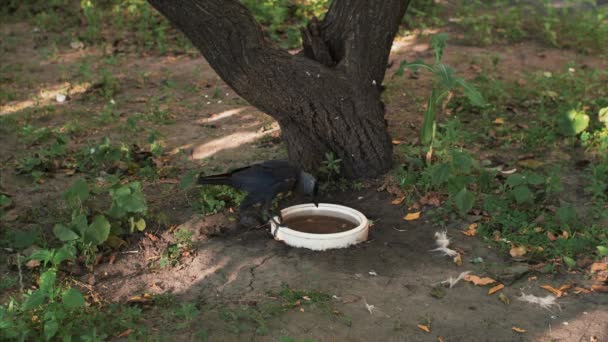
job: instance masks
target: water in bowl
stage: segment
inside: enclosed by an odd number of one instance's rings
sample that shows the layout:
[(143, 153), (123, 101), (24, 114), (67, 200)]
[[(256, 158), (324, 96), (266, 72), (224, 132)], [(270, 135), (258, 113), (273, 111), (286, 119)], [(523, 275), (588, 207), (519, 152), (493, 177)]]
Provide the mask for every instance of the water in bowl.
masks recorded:
[(333, 217), (316, 215), (312, 215), (310, 216), (305, 216), (285, 219), (283, 223), (288, 228), (302, 232), (316, 234), (327, 234), (338, 233), (350, 230), (358, 226), (357, 224), (345, 219)]

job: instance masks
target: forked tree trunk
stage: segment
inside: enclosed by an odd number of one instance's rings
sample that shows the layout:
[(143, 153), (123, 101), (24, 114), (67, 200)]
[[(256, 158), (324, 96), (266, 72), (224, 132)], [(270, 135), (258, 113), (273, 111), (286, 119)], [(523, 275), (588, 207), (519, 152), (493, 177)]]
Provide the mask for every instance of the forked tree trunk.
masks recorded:
[(185, 34), (202, 53), (222, 79), (246, 100), (276, 119), (281, 127), (288, 151), (290, 161), (306, 170), (313, 171), (319, 167), (327, 152), (334, 152), (342, 161), (342, 175), (351, 178), (378, 176), (388, 170), (392, 163), (392, 147), (384, 115), (384, 106), (380, 99), (381, 87), (393, 39), (410, 0), (334, 0), (322, 23), (313, 18), (303, 32), (303, 51), (296, 55), (291, 55), (265, 39), (262, 29), (248, 10), (237, 0), (150, 0), (148, 1)]

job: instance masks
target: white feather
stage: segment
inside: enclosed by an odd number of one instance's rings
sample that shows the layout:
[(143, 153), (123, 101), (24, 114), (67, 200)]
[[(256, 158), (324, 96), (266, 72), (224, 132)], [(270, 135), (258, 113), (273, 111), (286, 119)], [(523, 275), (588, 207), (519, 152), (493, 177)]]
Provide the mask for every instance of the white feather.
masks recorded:
[(540, 297), (532, 295), (526, 295), (526, 294), (522, 292), (522, 294), (518, 299), (518, 300), (530, 303), (537, 304), (542, 308), (550, 311), (552, 310), (550, 310), (552, 306), (557, 306), (561, 311), (561, 307), (556, 301), (556, 297), (552, 295), (548, 295), (544, 297)]
[(439, 284), (449, 284), (449, 288), (451, 288), (457, 284), (460, 281), (467, 275), (471, 273), (471, 271), (467, 271), (460, 273), (457, 278), (450, 277), (447, 279), (443, 281), (439, 282)]

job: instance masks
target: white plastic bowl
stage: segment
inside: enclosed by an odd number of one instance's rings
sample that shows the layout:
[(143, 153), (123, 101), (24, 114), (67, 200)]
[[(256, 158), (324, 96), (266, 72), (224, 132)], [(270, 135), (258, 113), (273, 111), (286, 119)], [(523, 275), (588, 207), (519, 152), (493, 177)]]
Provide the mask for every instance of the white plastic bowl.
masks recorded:
[[(321, 251), (329, 249), (344, 248), (367, 240), (369, 228), (369, 223), (367, 218), (360, 212), (351, 208), (334, 204), (320, 203), (318, 208), (313, 204), (306, 204), (298, 205), (286, 208), (281, 211), (281, 216), (286, 220), (303, 216), (319, 215), (344, 219), (358, 224), (355, 228), (343, 232), (327, 234), (319, 234), (307, 233), (291, 229), (286, 226), (277, 226), (271, 219), (270, 224), (270, 231), (276, 240), (285, 242), (288, 245), (294, 247), (307, 248), (312, 250)], [(278, 217), (274, 218), (278, 221)]]

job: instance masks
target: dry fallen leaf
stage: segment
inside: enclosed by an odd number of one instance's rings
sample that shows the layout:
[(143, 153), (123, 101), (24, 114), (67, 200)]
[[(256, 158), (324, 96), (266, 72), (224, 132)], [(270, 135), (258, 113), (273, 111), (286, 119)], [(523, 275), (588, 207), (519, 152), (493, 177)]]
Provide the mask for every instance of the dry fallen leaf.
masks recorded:
[(420, 213), (422, 212), (416, 212), (412, 213), (408, 213), (403, 219), (407, 221), (416, 220), (420, 218)]
[(118, 335), (115, 337), (126, 337), (130, 335), (133, 331), (133, 329), (128, 329), (122, 332)]
[(566, 293), (565, 291), (571, 287), (571, 285), (563, 285), (558, 289), (553, 287), (549, 285), (541, 285), (540, 287), (554, 294), (558, 298), (563, 296), (567, 294)]
[(567, 231), (563, 231), (562, 234), (562, 236), (566, 239), (570, 238), (569, 237), (569, 233)]
[(440, 336), (438, 336), (438, 342), (444, 342), (443, 338)]
[(608, 285), (592, 285), (591, 288), (594, 292), (607, 293), (608, 293)]
[(475, 236), (477, 233), (477, 229), (478, 225), (477, 223), (473, 223), (469, 225), (467, 230), (462, 232), (464, 235), (471, 236)]
[(548, 231), (547, 234), (547, 236), (550, 241), (554, 241), (558, 239), (557, 238), (552, 232)]
[(528, 330), (525, 329), (513, 326), (512, 329), (513, 330), (519, 333), (524, 333)]
[(456, 255), (453, 259), (454, 263), (459, 266), (462, 266), (463, 262), (460, 254)]
[(425, 205), (431, 205), (437, 207), (441, 206), (442, 198), (441, 194), (437, 192), (430, 192), (428, 193), (427, 193), (419, 199), (420, 204)]
[(591, 292), (591, 290), (585, 288), (579, 287), (575, 287), (573, 290), (574, 293), (577, 294), (586, 294)]
[(428, 333), (430, 333), (430, 328), (428, 326), (420, 324), (418, 324), (417, 327), (422, 330)]
[(590, 267), (590, 271), (591, 273), (595, 273), (608, 270), (608, 265), (607, 263), (595, 262)]
[(392, 142), (393, 145), (398, 145), (402, 144), (402, 141), (401, 140), (393, 139)]
[(520, 257), (526, 254), (526, 248), (522, 246), (513, 246), (510, 251), (510, 255), (515, 258), (516, 257)]
[(401, 196), (403, 197), (399, 197), (391, 201), (391, 204), (395, 205), (399, 205), (400, 204), (405, 200), (405, 196)]
[(519, 161), (518, 160), (517, 164), (524, 167), (532, 169), (536, 169), (544, 165), (544, 162), (533, 159), (524, 159)]
[(464, 277), (464, 281), (470, 282), (478, 286), (481, 286), (491, 284), (496, 282), (497, 281), (493, 279), (488, 277), (481, 278), (475, 275), (468, 275)]
[(537, 276), (532, 276), (528, 277), (528, 282), (536, 281), (538, 278)]
[(501, 125), (505, 123), (504, 119), (499, 117), (500, 118), (496, 118), (493, 122), (494, 124)]
[(510, 300), (504, 293), (500, 293), (498, 297), (500, 301), (504, 303), (505, 305), (509, 305), (510, 304)]
[(499, 284), (493, 287), (488, 291), (488, 295), (491, 295), (501, 290), (505, 287), (504, 284)]

